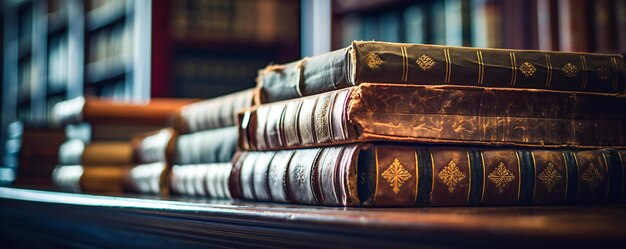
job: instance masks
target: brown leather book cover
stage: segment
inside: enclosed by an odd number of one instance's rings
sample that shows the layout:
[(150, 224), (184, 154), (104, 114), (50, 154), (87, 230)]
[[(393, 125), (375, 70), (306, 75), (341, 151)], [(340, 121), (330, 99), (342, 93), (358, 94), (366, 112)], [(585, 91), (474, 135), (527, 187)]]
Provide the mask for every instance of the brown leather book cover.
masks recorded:
[(557, 91), (450, 86), (420, 86), (364, 83), (359, 86), (287, 101), (260, 105), (241, 113), (240, 148), (244, 150), (267, 150), (321, 146), (359, 141), (401, 141), (440, 144), (507, 145), (533, 147), (572, 147), (589, 148), (603, 146), (624, 146), (626, 142), (626, 97), (602, 94), (561, 92)]
[(259, 151), (239, 152), (233, 163), (233, 172), (241, 172), (231, 175), (229, 187), (235, 198), (251, 200), (334, 206), (393, 206), (398, 207), (421, 206), (491, 206), (514, 205), (544, 205), (586, 203), (613, 203), (624, 200), (625, 194), (624, 155), (626, 151), (611, 149), (583, 150), (548, 150), (544, 149), (460, 147), (438, 146), (429, 147), (409, 144), (386, 144), (356, 144), (326, 147), (263, 152)]
[(198, 102), (182, 106), (173, 116), (173, 126), (176, 131), (183, 134), (236, 125), (237, 113), (242, 109), (252, 106), (253, 102), (253, 89), (248, 89), (219, 97)]
[(71, 123), (87, 122), (93, 124), (135, 125), (160, 126), (164, 127), (168, 125), (172, 115), (176, 110), (185, 105), (199, 101), (195, 99), (180, 99), (154, 98), (146, 103), (126, 103), (92, 97), (80, 97), (61, 102), (54, 106), (53, 114), (56, 121), (66, 124)]
[(129, 142), (107, 142), (103, 141), (101, 142), (93, 142), (85, 146), (81, 159), (81, 165), (130, 165), (134, 163), (133, 148), (132, 144)]
[(453, 85), (556, 90), (583, 92), (622, 93), (626, 82), (626, 67), (622, 56), (618, 54), (572, 53), (526, 50), (457, 47), (447, 46), (361, 41), (354, 41), (350, 47), (283, 65), (271, 65), (260, 72), (257, 81), (260, 103), (268, 103), (321, 93), (366, 83), (383, 83), (413, 85)]

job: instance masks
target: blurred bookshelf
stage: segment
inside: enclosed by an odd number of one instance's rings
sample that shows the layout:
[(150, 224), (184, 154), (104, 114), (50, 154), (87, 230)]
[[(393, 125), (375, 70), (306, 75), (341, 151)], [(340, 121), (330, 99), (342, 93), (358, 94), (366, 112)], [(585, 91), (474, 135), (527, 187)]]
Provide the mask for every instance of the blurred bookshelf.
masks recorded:
[(204, 98), (215, 97), (254, 86), (257, 70), (271, 63), (282, 63), (300, 58), (300, 2), (291, 0), (181, 0), (179, 1), (159, 1), (153, 3), (153, 39), (152, 96), (171, 97)]
[[(7, 148), (7, 144), (19, 144), (27, 130), (35, 132), (64, 133), (51, 115), (54, 105), (59, 102), (81, 96), (93, 96), (124, 102), (144, 102), (153, 97), (208, 98), (222, 95), (254, 86), (257, 70), (271, 63), (282, 63), (300, 58), (300, 1), (288, 0), (179, 0), (173, 1), (121, 0), (10, 0), (2, 3), (4, 43), (3, 57), (2, 118), (2, 135), (3, 167), (0, 177), (9, 168), (15, 170), (19, 156), (15, 147)], [(83, 130), (89, 127), (77, 126)]]
[(596, 1), (578, 0), (532, 0), (526, 1), (504, 0), (431, 0), (413, 1), (391, 0), (338, 0), (333, 2), (333, 49), (344, 47), (354, 40), (377, 40), (395, 42), (428, 43), (433, 44), (497, 48), (537, 49), (546, 50), (592, 52), (626, 52), (626, 2), (621, 0), (600, 0)]

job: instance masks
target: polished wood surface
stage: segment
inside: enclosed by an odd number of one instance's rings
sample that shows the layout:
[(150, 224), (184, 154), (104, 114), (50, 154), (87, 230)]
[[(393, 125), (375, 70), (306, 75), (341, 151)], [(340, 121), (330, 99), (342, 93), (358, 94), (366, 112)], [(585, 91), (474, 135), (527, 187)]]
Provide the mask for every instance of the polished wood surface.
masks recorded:
[[(429, 208), (378, 209), (321, 207), (228, 201), (213, 201), (188, 198), (163, 200), (132, 197), (98, 196), (94, 195), (61, 193), (48, 191), (8, 188), (0, 188), (0, 237), (11, 243), (25, 243), (35, 245), (41, 243), (65, 246), (114, 246), (167, 247), (178, 246), (193, 247), (201, 245), (223, 246), (286, 247), (407, 247), (424, 246), (438, 248), (478, 247), (483, 248), (591, 248), (619, 248), (626, 245), (626, 205), (598, 206), (523, 207)], [(43, 238), (36, 241), (27, 239), (36, 236)]]

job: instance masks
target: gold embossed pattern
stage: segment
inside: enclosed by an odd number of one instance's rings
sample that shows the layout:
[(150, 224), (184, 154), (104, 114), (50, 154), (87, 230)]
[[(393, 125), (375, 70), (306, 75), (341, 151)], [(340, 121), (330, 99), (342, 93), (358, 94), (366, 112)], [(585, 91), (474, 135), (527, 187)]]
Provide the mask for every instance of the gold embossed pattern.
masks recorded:
[(603, 65), (602, 65), (596, 68), (596, 70), (599, 78), (603, 79), (601, 80), (606, 80), (610, 77), (611, 73), (607, 67)]
[(413, 176), (403, 167), (403, 166), (396, 157), (393, 162), (388, 169), (387, 169), (381, 174), (383, 177), (390, 185), (393, 189), (394, 193), (397, 194), (400, 190), (400, 188), (403, 184), (405, 182)]
[(372, 52), (368, 54), (367, 54), (365, 59), (366, 59), (367, 66), (371, 69), (378, 69), (383, 63), (383, 61), (376, 53)]
[(448, 191), (452, 194), (457, 184), (466, 177), (464, 173), (460, 171), (453, 160), (451, 160), (446, 167), (439, 172), (438, 175), (439, 179), (447, 186), (448, 186)]
[(423, 71), (426, 71), (432, 68), (435, 64), (436, 63), (434, 59), (431, 57), (427, 55), (424, 54), (420, 56), (415, 62)]
[(531, 63), (527, 61), (526, 61), (520, 65), (519, 69), (522, 73), (524, 75), (527, 77), (529, 77), (533, 75), (536, 71), (536, 67)]
[(497, 168), (488, 175), (488, 179), (492, 181), (496, 186), (497, 187), (500, 194), (502, 194), (504, 190), (508, 185), (511, 182), (515, 179), (515, 177), (512, 172), (508, 170), (505, 166), (503, 162), (500, 162), (500, 163)]
[(594, 163), (590, 163), (588, 169), (583, 173), (584, 174), (580, 177), (590, 190), (590, 192), (594, 192), (596, 187), (603, 181), (604, 181), (604, 176), (599, 172)]
[(566, 76), (571, 78), (575, 77), (578, 72), (578, 68), (574, 65), (571, 63), (567, 63), (562, 69)]
[(553, 188), (556, 183), (562, 179), (562, 175), (557, 171), (552, 163), (548, 163), (548, 165), (538, 176), (539, 180), (544, 184), (549, 194), (550, 193), (551, 193)]

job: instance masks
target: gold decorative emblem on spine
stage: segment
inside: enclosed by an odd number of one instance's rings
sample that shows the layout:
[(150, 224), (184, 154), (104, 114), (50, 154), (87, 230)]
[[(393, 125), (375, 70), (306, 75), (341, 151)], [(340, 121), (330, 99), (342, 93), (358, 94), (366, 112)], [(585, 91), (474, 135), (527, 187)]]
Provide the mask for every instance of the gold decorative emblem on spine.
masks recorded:
[(450, 83), (451, 73), (451, 58), (449, 54), (449, 50), (447, 49), (445, 49), (443, 50), (446, 63), (445, 72), (445, 78), (444, 82), (446, 83)]
[(423, 71), (426, 71), (432, 68), (435, 64), (435, 60), (431, 57), (427, 55), (423, 54), (425, 55), (421, 55), (415, 62)]
[(482, 85), (483, 84), (484, 76), (484, 62), (482, 56), (482, 52), (480, 51), (476, 51), (477, 55), (478, 64), (479, 68), (478, 73), (478, 79), (477, 83), (478, 85)]
[(447, 186), (448, 186), (448, 191), (452, 194), (456, 186), (459, 182), (465, 178), (465, 174), (458, 169), (460, 168), (458, 168), (453, 160), (451, 160), (446, 167), (439, 172), (438, 176), (443, 183)]
[(536, 67), (531, 63), (527, 61), (526, 61), (520, 65), (519, 70), (527, 77), (529, 77), (533, 75), (536, 71)]
[(590, 190), (590, 192), (594, 192), (597, 185), (603, 181), (604, 181), (604, 177), (598, 170), (595, 166), (593, 162), (592, 161), (587, 169), (580, 178), (583, 180)]
[(545, 54), (546, 60), (547, 74), (546, 83), (546, 87), (550, 87), (551, 83), (552, 75), (552, 68), (550, 56), (549, 54)]
[(402, 57), (402, 81), (405, 82), (408, 80), (408, 65), (409, 67), (408, 58), (408, 54), (406, 50), (406, 47), (401, 47)]
[(367, 54), (365, 59), (366, 59), (367, 66), (371, 69), (373, 69), (375, 70), (379, 68), (382, 63), (383, 65), (383, 60), (375, 53), (373, 52), (371, 52)]
[(607, 67), (603, 65), (600, 66), (596, 68), (596, 70), (597, 73), (599, 78), (603, 80), (606, 80), (610, 77), (611, 73)]
[(551, 193), (553, 188), (556, 183), (562, 179), (562, 177), (555, 168), (553, 164), (549, 162), (547, 167), (539, 174), (538, 178), (542, 181), (546, 188), (549, 194), (550, 193)]
[(619, 77), (617, 75), (617, 68), (618, 68), (616, 59), (614, 58), (616, 57), (611, 57), (612, 66), (613, 70), (613, 90), (617, 90), (618, 84), (618, 79)]
[(400, 191), (400, 187), (412, 176), (403, 166), (396, 157), (393, 162), (388, 169), (387, 169), (381, 174), (386, 181), (388, 182), (393, 189), (394, 193), (396, 194)]
[(587, 66), (585, 56), (580, 56), (581, 62), (581, 64), (583, 68), (582, 70), (583, 74), (582, 85), (582, 89), (585, 89), (587, 84), (588, 67)]
[(512, 172), (508, 170), (505, 166), (503, 162), (500, 162), (500, 163), (497, 168), (488, 175), (488, 179), (489, 179), (495, 184), (498, 189), (499, 193), (502, 194), (504, 190), (508, 185), (511, 182), (515, 179), (515, 177)]
[(567, 63), (562, 69), (566, 76), (571, 78), (576, 76), (577, 72), (578, 72), (578, 68), (574, 65), (571, 63)]

